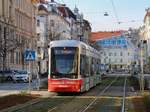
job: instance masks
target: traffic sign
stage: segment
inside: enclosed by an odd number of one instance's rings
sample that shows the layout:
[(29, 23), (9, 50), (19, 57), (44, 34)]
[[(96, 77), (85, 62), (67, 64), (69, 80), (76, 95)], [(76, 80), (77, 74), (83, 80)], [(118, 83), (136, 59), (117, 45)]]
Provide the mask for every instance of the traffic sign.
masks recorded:
[(35, 55), (35, 51), (33, 50), (27, 49), (29, 50), (25, 50), (24, 57), (25, 60), (28, 61), (35, 61), (36, 56)]

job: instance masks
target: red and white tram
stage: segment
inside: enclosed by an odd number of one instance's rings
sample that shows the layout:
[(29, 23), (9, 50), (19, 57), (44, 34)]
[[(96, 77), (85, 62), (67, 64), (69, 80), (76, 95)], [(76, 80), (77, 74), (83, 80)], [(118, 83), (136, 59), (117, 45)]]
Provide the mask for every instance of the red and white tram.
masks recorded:
[(48, 91), (59, 92), (82, 92), (87, 91), (91, 88), (95, 86), (99, 83), (101, 82), (101, 78), (99, 66), (100, 64), (100, 53), (96, 50), (90, 46), (82, 42), (75, 40), (57, 40), (59, 41), (54, 41), (50, 42), (48, 51), (49, 53), (49, 66), (48, 85)]

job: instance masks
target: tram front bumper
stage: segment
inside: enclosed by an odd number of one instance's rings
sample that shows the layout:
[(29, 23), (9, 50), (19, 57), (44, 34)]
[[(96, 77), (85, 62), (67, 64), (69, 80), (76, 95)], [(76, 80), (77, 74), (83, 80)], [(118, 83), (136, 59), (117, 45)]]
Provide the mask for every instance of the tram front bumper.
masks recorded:
[(48, 80), (48, 91), (53, 92), (80, 92), (81, 88), (81, 81), (79, 80)]

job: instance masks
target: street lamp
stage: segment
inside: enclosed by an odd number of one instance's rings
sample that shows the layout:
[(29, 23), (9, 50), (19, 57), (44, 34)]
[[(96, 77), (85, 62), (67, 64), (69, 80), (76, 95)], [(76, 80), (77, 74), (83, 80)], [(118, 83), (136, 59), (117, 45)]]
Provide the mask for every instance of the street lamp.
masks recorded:
[(110, 15), (106, 12), (104, 12), (104, 16), (108, 16)]

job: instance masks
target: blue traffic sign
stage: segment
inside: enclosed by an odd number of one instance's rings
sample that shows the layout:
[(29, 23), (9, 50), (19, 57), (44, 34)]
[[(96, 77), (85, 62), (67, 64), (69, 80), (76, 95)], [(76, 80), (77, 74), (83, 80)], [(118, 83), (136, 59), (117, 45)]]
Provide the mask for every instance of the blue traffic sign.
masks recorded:
[(35, 51), (33, 50), (27, 49), (29, 50), (25, 50), (24, 57), (25, 60), (28, 61), (35, 61), (36, 55), (35, 56)]

